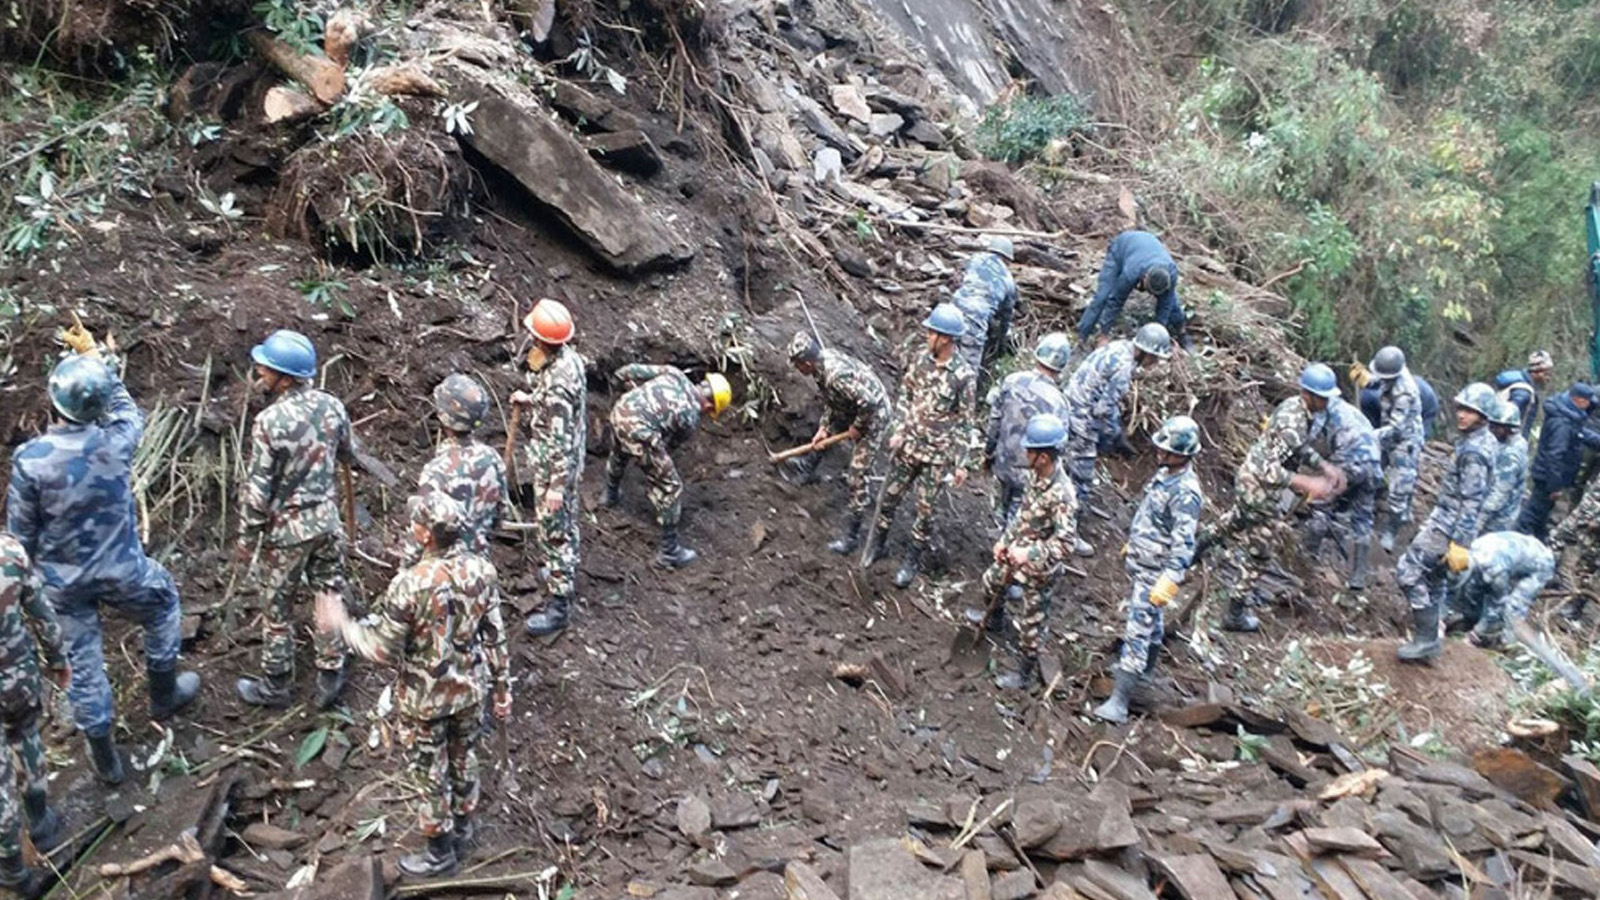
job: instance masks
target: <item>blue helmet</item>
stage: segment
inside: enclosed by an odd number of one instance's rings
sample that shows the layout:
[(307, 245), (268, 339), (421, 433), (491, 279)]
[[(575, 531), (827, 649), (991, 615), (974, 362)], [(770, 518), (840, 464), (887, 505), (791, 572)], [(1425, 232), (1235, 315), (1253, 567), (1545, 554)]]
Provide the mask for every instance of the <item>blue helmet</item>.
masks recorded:
[(946, 302), (937, 305), (922, 323), (925, 328), (934, 332), (954, 338), (959, 337), (965, 332), (966, 325), (964, 316), (955, 304)]
[(1454, 398), (1455, 405), (1472, 411), (1487, 419), (1491, 417), (1497, 398), (1492, 388), (1482, 382), (1474, 382), (1464, 387)]
[(1330, 367), (1321, 363), (1314, 363), (1305, 367), (1299, 377), (1299, 387), (1311, 394), (1325, 398), (1331, 398), (1339, 396), (1340, 392), (1336, 376)]
[(316, 373), (316, 351), (310, 339), (296, 331), (278, 330), (269, 335), (263, 342), (252, 349), (251, 354), (252, 360), (259, 365), (295, 378), (306, 379), (314, 377)]
[(1035, 358), (1038, 363), (1057, 372), (1065, 371), (1071, 354), (1071, 342), (1067, 333), (1058, 331), (1047, 334), (1038, 343), (1035, 353)]
[(1142, 352), (1161, 359), (1168, 359), (1171, 355), (1172, 341), (1168, 331), (1161, 323), (1151, 322), (1140, 327), (1135, 333), (1133, 340), (1136, 349)]
[(1030, 418), (1027, 424), (1022, 443), (1023, 449), (1059, 451), (1067, 436), (1067, 429), (1060, 417), (1049, 413), (1041, 413)]
[(1178, 415), (1167, 419), (1152, 438), (1152, 442), (1158, 449), (1183, 456), (1194, 457), (1200, 452), (1200, 427), (1190, 416)]
[(48, 380), (48, 392), (53, 406), (60, 415), (75, 423), (89, 423), (98, 419), (106, 409), (113, 387), (114, 377), (104, 361), (91, 356), (74, 355), (62, 359), (53, 369)]

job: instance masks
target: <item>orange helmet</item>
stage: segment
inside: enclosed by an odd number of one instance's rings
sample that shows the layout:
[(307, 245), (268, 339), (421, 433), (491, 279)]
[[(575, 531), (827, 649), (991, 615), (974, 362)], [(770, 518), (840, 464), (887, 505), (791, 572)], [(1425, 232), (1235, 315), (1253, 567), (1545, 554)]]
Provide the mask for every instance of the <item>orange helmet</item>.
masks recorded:
[(573, 320), (569, 311), (562, 303), (549, 299), (541, 299), (534, 306), (532, 310), (524, 319), (523, 324), (532, 335), (544, 343), (561, 346), (571, 340), (575, 330)]

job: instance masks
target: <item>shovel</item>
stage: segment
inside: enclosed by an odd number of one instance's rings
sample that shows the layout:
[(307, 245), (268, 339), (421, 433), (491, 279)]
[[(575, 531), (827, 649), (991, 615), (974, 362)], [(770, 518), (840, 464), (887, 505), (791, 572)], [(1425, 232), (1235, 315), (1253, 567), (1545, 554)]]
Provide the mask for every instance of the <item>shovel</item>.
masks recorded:
[(1002, 570), (1001, 577), (988, 599), (983, 615), (969, 627), (961, 627), (953, 639), (949, 650), (948, 661), (955, 664), (958, 669), (968, 675), (977, 674), (987, 662), (985, 623), (1004, 604), (1007, 591), (1011, 585), (1014, 568), (1007, 564)]
[(769, 463), (777, 464), (815, 451), (819, 452), (843, 441), (849, 437), (849, 431), (844, 431), (826, 437), (814, 444), (808, 443), (780, 452), (769, 452)]

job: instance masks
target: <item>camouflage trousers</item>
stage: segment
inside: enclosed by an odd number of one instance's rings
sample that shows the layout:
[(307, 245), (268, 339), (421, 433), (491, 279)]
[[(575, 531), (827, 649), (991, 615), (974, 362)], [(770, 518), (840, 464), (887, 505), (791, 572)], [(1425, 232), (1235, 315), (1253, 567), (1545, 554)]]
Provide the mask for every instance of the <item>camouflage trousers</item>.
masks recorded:
[(1425, 524), (1417, 533), (1395, 567), (1395, 576), (1412, 610), (1420, 610), (1435, 606), (1443, 607), (1449, 573), (1444, 557), (1450, 542), (1448, 536), (1438, 528)]
[(1025, 488), (1021, 483), (1002, 477), (997, 472), (995, 480), (994, 506), (993, 510), (996, 523), (1002, 531), (1011, 524), (1020, 510), (1020, 506)]
[(418, 820), (421, 832), (429, 838), (452, 833), (455, 821), (469, 817), (478, 805), (480, 772), (476, 749), (481, 731), (481, 706), (475, 705), (452, 715), (425, 721), (401, 719), (399, 741), (410, 748), (411, 776), (424, 797)]
[(1273, 544), (1278, 535), (1280, 521), (1269, 506), (1241, 497), (1217, 523), (1212, 538), (1221, 545), (1224, 559), (1239, 574), (1224, 588), (1229, 597), (1244, 596), (1248, 598), (1255, 592), (1263, 572), (1273, 558)]
[(48, 597), (59, 620), (72, 671), (68, 694), (76, 727), (90, 737), (108, 734), (113, 718), (113, 693), (106, 672), (102, 634), (101, 609), (113, 609), (142, 626), (146, 668), (161, 671), (176, 667), (181, 641), (180, 631), (181, 609), (177, 589), (169, 572), (155, 560), (145, 559), (141, 571), (124, 583), (106, 585), (98, 591)]
[[(1015, 618), (1018, 629), (1018, 651), (1024, 658), (1037, 658), (1048, 630), (1047, 623), (1056, 576), (1033, 577), (1013, 571), (1011, 583), (1021, 588), (1021, 611)], [(991, 563), (984, 573), (982, 581), (986, 597), (992, 597), (1006, 571), (998, 563)]]
[(1381, 484), (1381, 472), (1362, 473), (1352, 469), (1347, 473), (1348, 485), (1345, 491), (1331, 500), (1313, 502), (1310, 507), (1311, 513), (1310, 531), (1347, 538), (1358, 542), (1370, 540), (1374, 530), (1376, 497)]
[(1554, 560), (1547, 564), (1541, 562), (1536, 571), (1531, 572), (1519, 579), (1504, 596), (1493, 596), (1493, 592), (1475, 579), (1463, 594), (1467, 595), (1465, 606), (1482, 612), (1475, 630), (1482, 636), (1490, 638), (1501, 638), (1509, 620), (1525, 620), (1538, 594), (1554, 575)]
[[(884, 429), (880, 426), (863, 434), (852, 444), (846, 475), (846, 482), (848, 494), (847, 511), (851, 518), (864, 515), (871, 502), (869, 479), (871, 468), (882, 441)], [(828, 430), (830, 435), (846, 431), (853, 422), (853, 417), (829, 417)], [(807, 471), (813, 471), (833, 448), (829, 447), (819, 453), (807, 454), (801, 458)], [(878, 415), (878, 421), (885, 422), (889, 420), (889, 414), (886, 410)]]
[(0, 748), (0, 858), (14, 857), (21, 852), (21, 829), (25, 821), (21, 796), (17, 792), (17, 765), (21, 768), (23, 794), (46, 793), (48, 785), (48, 771), (44, 745), (39, 731), (40, 697), (40, 682), (34, 677), (30, 684), (22, 680), (8, 687), (0, 697), (0, 720), (4, 726), (6, 740), (12, 752)]
[(564, 494), (564, 501), (560, 510), (552, 513), (540, 506), (537, 522), (536, 551), (539, 555), (547, 592), (552, 597), (570, 597), (576, 594), (577, 573), (580, 557), (579, 524), (580, 517), (579, 496), (574, 483)]
[[(301, 543), (282, 546), (262, 546), (259, 553), (257, 578), (264, 601), (264, 641), (262, 669), (269, 676), (293, 676), (295, 662), (294, 613), (296, 600), (312, 601), (316, 592), (329, 591), (344, 594), (346, 568), (344, 538), (340, 533), (328, 533)], [(345, 654), (343, 639), (337, 632), (326, 634), (311, 628), (316, 669), (335, 670), (344, 666)]]
[(931, 541), (931, 527), (936, 503), (943, 490), (945, 465), (910, 458), (897, 453), (893, 458), (880, 498), (876, 528), (886, 531), (892, 524), (896, 510), (907, 490), (915, 488), (915, 516), (911, 529), (911, 542), (918, 547), (926, 548)]
[(1386, 453), (1384, 479), (1387, 489), (1386, 508), (1394, 523), (1410, 522), (1412, 518), (1412, 500), (1416, 490), (1421, 452), (1421, 447), (1398, 447)]
[(1164, 610), (1149, 603), (1150, 592), (1161, 575), (1160, 571), (1128, 566), (1128, 572), (1133, 583), (1127, 604), (1127, 618), (1118, 663), (1120, 669), (1134, 675), (1143, 675), (1147, 670), (1154, 651), (1158, 651), (1164, 639)]
[(1087, 414), (1081, 414), (1076, 410), (1069, 410), (1069, 433), (1065, 451), (1067, 472), (1073, 481), (1080, 507), (1086, 509), (1091, 501), (1098, 450), (1098, 441), (1095, 424), (1089, 420)]
[(607, 483), (620, 485), (630, 459), (636, 462), (645, 474), (649, 501), (655, 510), (659, 524), (664, 527), (675, 526), (681, 518), (681, 498), (683, 483), (664, 439), (657, 434), (641, 438), (618, 432), (614, 434), (615, 443), (607, 462)]

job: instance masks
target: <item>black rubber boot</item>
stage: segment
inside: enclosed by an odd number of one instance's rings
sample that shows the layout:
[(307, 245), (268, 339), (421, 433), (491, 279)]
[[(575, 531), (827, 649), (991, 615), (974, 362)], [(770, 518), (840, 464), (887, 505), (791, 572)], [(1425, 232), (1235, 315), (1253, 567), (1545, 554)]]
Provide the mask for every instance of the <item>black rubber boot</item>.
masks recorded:
[(868, 546), (863, 557), (863, 568), (869, 567), (884, 557), (887, 544), (888, 526), (875, 526), (869, 540)]
[(1468, 633), (1468, 639), (1473, 645), (1483, 649), (1498, 650), (1505, 648), (1504, 629), (1499, 627), (1487, 628), (1480, 624)]
[(50, 874), (42, 869), (24, 866), (20, 855), (9, 857), (0, 857), (0, 886), (9, 890), (25, 900), (36, 900), (43, 895), (50, 884)]
[(469, 818), (455, 818), (453, 834), (455, 850), (458, 860), (465, 860), (471, 848), (476, 845), (475, 834), (475, 826), (473, 820)]
[(1326, 520), (1315, 514), (1306, 526), (1303, 551), (1305, 555), (1313, 559), (1317, 557), (1326, 539), (1329, 535), (1329, 530)]
[(1586, 595), (1577, 594), (1570, 597), (1561, 607), (1560, 615), (1569, 622), (1577, 624), (1582, 622), (1588, 599)]
[(175, 668), (166, 671), (147, 670), (150, 699), (150, 718), (156, 721), (164, 721), (192, 702), (197, 695), (201, 682), (199, 674), (190, 671), (178, 672)]
[(1039, 664), (1037, 657), (1024, 657), (1019, 653), (1013, 653), (1012, 664), (1003, 672), (995, 677), (995, 685), (1002, 690), (1030, 690), (1040, 685)]
[(332, 708), (339, 700), (347, 681), (348, 662), (333, 670), (319, 669), (317, 676), (315, 702), (318, 710), (326, 710)]
[(525, 620), (525, 629), (530, 636), (540, 637), (558, 633), (568, 626), (570, 607), (570, 597), (562, 595), (552, 597), (543, 609), (528, 616)]
[(403, 873), (415, 877), (433, 877), (445, 875), (454, 871), (458, 864), (458, 859), (455, 847), (455, 838), (451, 833), (429, 838), (427, 846), (423, 851), (401, 857), (397, 865)]
[(273, 708), (288, 708), (292, 699), (290, 676), (286, 674), (269, 674), (262, 679), (239, 678), (236, 683), (236, 694), (249, 705)]
[(860, 513), (850, 516), (847, 520), (843, 531), (840, 536), (828, 544), (828, 549), (835, 554), (847, 555), (859, 549), (860, 535), (863, 523), (863, 517)]
[(1142, 674), (1146, 677), (1151, 676), (1155, 671), (1158, 665), (1160, 656), (1161, 644), (1158, 642), (1151, 641), (1147, 649), (1147, 653), (1146, 662)]
[(665, 568), (682, 568), (694, 562), (698, 555), (694, 550), (682, 546), (679, 541), (677, 525), (661, 526), (658, 554), (655, 561), (658, 566)]
[(1442, 649), (1442, 643), (1439, 633), (1440, 611), (1438, 603), (1433, 603), (1424, 608), (1412, 610), (1413, 628), (1414, 633), (1411, 642), (1403, 645), (1397, 651), (1398, 658), (1405, 662), (1426, 662), (1438, 656)]
[(903, 589), (910, 585), (918, 573), (922, 549), (914, 543), (909, 545), (900, 567), (893, 577), (893, 584), (898, 588)]
[(601, 501), (602, 505), (609, 508), (615, 508), (620, 501), (621, 477), (620, 473), (613, 479), (608, 466), (606, 481)]
[(1366, 539), (1353, 539), (1350, 551), (1352, 562), (1351, 572), (1347, 581), (1347, 588), (1356, 591), (1364, 590), (1367, 586), (1369, 579), (1370, 538)]
[(49, 806), (47, 791), (29, 791), (24, 794), (24, 805), (29, 825), (30, 837), (36, 849), (42, 853), (48, 853), (56, 847), (64, 836), (62, 829), (63, 821), (57, 812)]
[(1115, 672), (1115, 685), (1112, 695), (1103, 703), (1094, 709), (1093, 715), (1103, 721), (1118, 724), (1126, 723), (1129, 713), (1129, 703), (1140, 676), (1136, 674), (1128, 672), (1119, 666)]
[(1260, 626), (1258, 618), (1250, 611), (1245, 597), (1236, 593), (1230, 597), (1228, 606), (1221, 621), (1221, 628), (1226, 631), (1237, 632), (1257, 632)]
[(99, 736), (86, 736), (90, 753), (92, 768), (103, 783), (113, 786), (118, 785), (124, 780), (125, 775), (121, 758), (116, 748), (113, 738), (109, 733)]

